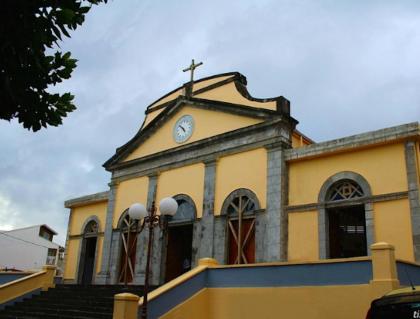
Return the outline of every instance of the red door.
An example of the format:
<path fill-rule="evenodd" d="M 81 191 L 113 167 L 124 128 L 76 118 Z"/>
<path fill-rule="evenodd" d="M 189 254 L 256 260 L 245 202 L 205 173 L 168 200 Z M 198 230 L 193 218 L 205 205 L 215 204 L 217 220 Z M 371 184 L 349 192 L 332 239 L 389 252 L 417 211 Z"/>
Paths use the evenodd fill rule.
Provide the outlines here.
<path fill-rule="evenodd" d="M 127 233 L 122 233 L 122 251 L 120 263 L 120 270 L 119 281 L 128 283 L 133 281 L 135 264 L 136 250 L 137 237 L 135 232 Z M 126 257 L 128 252 L 128 258 Z"/>
<path fill-rule="evenodd" d="M 228 223 L 228 264 L 246 264 L 255 262 L 255 218 L 246 218 L 248 219 L 236 220 L 229 220 Z"/>

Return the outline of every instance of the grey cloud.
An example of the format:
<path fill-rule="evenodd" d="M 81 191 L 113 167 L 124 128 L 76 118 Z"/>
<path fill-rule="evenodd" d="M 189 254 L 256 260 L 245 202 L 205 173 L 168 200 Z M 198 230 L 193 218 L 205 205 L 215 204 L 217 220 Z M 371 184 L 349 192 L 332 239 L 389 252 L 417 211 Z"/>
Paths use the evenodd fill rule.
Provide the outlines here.
<path fill-rule="evenodd" d="M 189 77 L 180 71 L 194 58 L 205 63 L 197 72 L 198 77 L 231 71 L 239 71 L 248 77 L 248 89 L 256 98 L 283 95 L 292 101 L 292 115 L 300 121 L 299 129 L 319 141 L 412 121 L 420 120 L 420 67 L 418 61 L 420 46 L 420 2 L 416 1 L 212 1 L 115 1 L 93 8 L 87 17 L 86 23 L 61 45 L 63 51 L 69 50 L 80 61 L 73 77 L 54 90 L 69 91 L 76 95 L 77 111 L 69 115 L 61 127 L 48 129 L 36 134 L 24 131 L 17 123 L 0 122 L 0 228 L 7 226 L 18 227 L 46 222 L 60 233 L 59 240 L 64 243 L 68 212 L 63 206 L 63 201 L 71 197 L 106 190 L 110 175 L 100 165 L 114 153 L 116 147 L 123 144 L 135 134 L 142 123 L 145 107 L 156 99 L 186 81 Z"/>

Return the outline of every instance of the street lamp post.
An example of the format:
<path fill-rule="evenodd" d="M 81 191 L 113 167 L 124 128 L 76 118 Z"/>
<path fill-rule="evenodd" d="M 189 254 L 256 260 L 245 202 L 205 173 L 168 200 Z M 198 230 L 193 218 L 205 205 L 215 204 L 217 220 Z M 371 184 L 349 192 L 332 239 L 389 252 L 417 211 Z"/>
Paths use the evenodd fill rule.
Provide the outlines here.
<path fill-rule="evenodd" d="M 143 218 L 143 221 L 139 231 L 136 232 L 136 236 L 147 226 L 149 233 L 146 262 L 145 277 L 143 303 L 141 311 L 141 319 L 147 319 L 148 288 L 149 290 L 149 275 L 150 265 L 151 249 L 153 241 L 154 227 L 158 226 L 162 228 L 165 227 L 163 218 L 166 216 L 174 216 L 177 210 L 178 206 L 177 202 L 171 197 L 166 198 L 162 199 L 159 205 L 160 215 L 156 214 L 157 210 L 154 202 L 153 202 L 149 212 L 147 210 L 144 205 L 139 203 L 135 203 L 131 205 L 128 211 L 130 218 L 136 220 L 137 222 Z"/>

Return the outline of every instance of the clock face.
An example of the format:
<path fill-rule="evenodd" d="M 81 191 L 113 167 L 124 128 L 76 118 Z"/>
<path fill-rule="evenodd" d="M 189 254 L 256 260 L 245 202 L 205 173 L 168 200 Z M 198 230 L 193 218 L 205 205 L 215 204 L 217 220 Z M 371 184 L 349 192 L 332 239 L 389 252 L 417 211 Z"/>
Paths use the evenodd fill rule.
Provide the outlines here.
<path fill-rule="evenodd" d="M 185 115 L 178 119 L 178 120 L 175 125 L 173 130 L 173 134 L 174 140 L 178 143 L 182 143 L 188 140 L 191 136 L 193 132 L 194 128 L 194 121 L 191 115 Z"/>

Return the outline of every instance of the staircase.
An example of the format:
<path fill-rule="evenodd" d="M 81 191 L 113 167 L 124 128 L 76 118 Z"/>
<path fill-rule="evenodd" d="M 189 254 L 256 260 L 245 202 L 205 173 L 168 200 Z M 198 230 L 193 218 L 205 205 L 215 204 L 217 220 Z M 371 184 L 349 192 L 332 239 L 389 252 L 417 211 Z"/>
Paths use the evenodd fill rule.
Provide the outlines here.
<path fill-rule="evenodd" d="M 112 319 L 114 295 L 120 293 L 127 292 L 142 296 L 143 292 L 143 286 L 136 286 L 130 285 L 126 287 L 119 285 L 92 285 L 88 286 L 78 285 L 67 285 L 61 284 L 46 291 L 42 291 L 39 295 L 35 295 L 30 298 L 26 298 L 22 301 L 6 307 L 0 311 L 0 318 L 3 319 L 97 319 Z"/>

